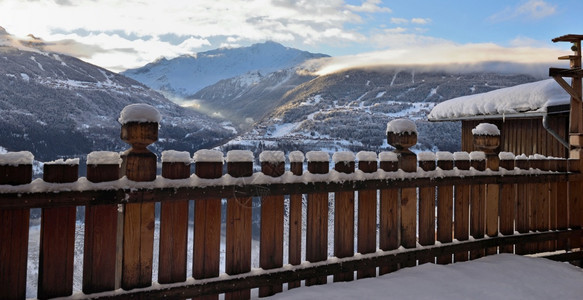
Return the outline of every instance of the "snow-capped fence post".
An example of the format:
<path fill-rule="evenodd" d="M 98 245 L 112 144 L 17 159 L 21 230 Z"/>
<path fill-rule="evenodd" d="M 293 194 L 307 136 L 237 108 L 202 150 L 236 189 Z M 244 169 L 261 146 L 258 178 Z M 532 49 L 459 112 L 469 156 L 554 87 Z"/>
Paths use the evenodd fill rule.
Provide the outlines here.
<path fill-rule="evenodd" d="M 218 198 L 210 199 L 194 199 L 194 205 L 193 264 L 193 272 L 192 276 L 196 279 L 202 279 L 211 278 L 219 276 L 220 270 L 220 250 L 221 228 L 221 212 L 222 200 Z M 222 152 L 215 150 L 199 150 L 192 156 L 195 163 L 195 175 L 202 179 L 217 179 L 222 177 L 224 157 Z M 218 295 L 211 295 L 200 298 L 203 299 L 218 299 Z"/>
<path fill-rule="evenodd" d="M 26 298 L 27 265 L 28 251 L 29 228 L 30 208 L 16 208 L 14 209 L 0 209 L 0 242 L 0 253 L 2 253 L 2 259 L 0 259 L 0 299 L 22 299 Z M 29 152 L 10 152 L 8 153 L 0 154 L 0 185 L 18 185 L 27 184 L 32 181 L 32 171 L 33 155 Z M 3 230 L 7 228 L 11 230 Z"/>
<path fill-rule="evenodd" d="M 436 188 L 435 186 L 419 187 L 419 244 L 423 246 L 435 245 L 436 230 L 435 232 L 435 210 Z M 419 163 L 419 167 L 424 171 L 428 172 L 435 171 L 436 167 L 436 155 L 432 152 L 420 152 L 417 156 Z M 434 257 L 428 257 L 419 259 L 419 264 L 428 263 L 435 263 Z"/>
<path fill-rule="evenodd" d="M 395 188 L 390 189 L 380 189 L 379 211 L 379 248 L 384 251 L 388 251 L 396 249 L 400 246 L 400 208 L 399 189 Z M 378 155 L 380 167 L 384 172 L 396 172 L 398 169 L 398 155 L 394 152 L 382 152 Z M 393 264 L 391 265 L 384 265 L 379 267 L 379 275 L 387 274 L 398 269 L 398 265 Z"/>
<path fill-rule="evenodd" d="M 232 198 L 227 198 L 226 227 L 226 254 L 225 252 L 226 263 L 225 270 L 227 274 L 234 275 L 244 273 L 251 271 L 251 245 L 252 223 L 252 197 L 243 197 L 237 196 L 237 191 L 235 190 Z M 241 178 L 253 176 L 253 152 L 245 150 L 232 150 L 227 153 L 227 173 L 234 178 Z M 237 291 L 224 294 L 226 299 L 250 299 L 250 289 Z"/>
<path fill-rule="evenodd" d="M 465 183 L 460 183 L 455 185 L 454 190 L 454 217 L 455 221 L 454 226 L 454 238 L 460 241 L 466 241 L 469 239 L 470 201 L 470 185 Z M 461 171 L 468 171 L 470 168 L 470 155 L 466 152 L 455 152 L 453 155 L 455 168 Z M 454 262 L 468 261 L 468 251 L 463 251 L 454 253 Z"/>
<path fill-rule="evenodd" d="M 155 202 L 145 202 L 143 203 L 132 203 L 124 205 L 122 275 L 121 287 L 126 290 L 151 286 L 152 281 L 153 250 L 155 211 Z M 158 129 L 161 118 L 159 113 L 154 107 L 144 104 L 133 104 L 125 107 L 120 114 L 121 133 L 120 138 L 132 147 L 122 154 L 122 161 L 121 174 L 126 176 L 130 180 L 140 182 L 155 180 L 156 174 L 157 156 L 145 147 L 158 140 Z"/>
<path fill-rule="evenodd" d="M 270 195 L 261 197 L 261 216 L 260 239 L 260 267 L 264 269 L 271 269 L 283 267 L 283 242 L 284 220 L 284 195 Z M 283 152 L 279 151 L 265 151 L 260 154 L 261 170 L 265 175 L 273 177 L 281 177 L 285 172 L 285 156 Z M 282 291 L 282 284 L 259 287 L 259 297 L 265 297 L 273 295 Z"/>
<path fill-rule="evenodd" d="M 334 193 L 334 256 L 339 258 L 350 257 L 354 255 L 354 227 L 355 205 L 355 191 L 339 191 Z M 355 169 L 355 155 L 351 152 L 337 152 L 333 154 L 332 160 L 335 162 L 334 169 L 338 172 L 348 174 L 354 173 Z M 354 272 L 336 273 L 333 278 L 334 282 L 346 281 L 350 281 L 354 280 Z"/>
<path fill-rule="evenodd" d="M 530 220 L 529 215 L 530 214 L 529 207 L 529 199 L 532 195 L 532 192 L 530 190 L 531 186 L 527 183 L 517 184 L 517 196 L 515 230 L 520 233 L 529 233 L 529 224 Z M 528 157 L 524 154 L 515 157 L 515 167 L 522 170 L 526 170 L 530 169 Z M 515 253 L 521 255 L 528 254 L 527 248 L 525 244 L 515 244 Z"/>
<path fill-rule="evenodd" d="M 301 264 L 302 238 L 302 202 L 303 194 L 293 194 L 289 196 L 290 201 L 289 214 L 289 253 L 288 262 L 292 265 L 297 265 Z M 304 155 L 301 151 L 293 151 L 288 154 L 288 156 L 290 163 L 290 170 L 293 175 L 300 176 L 303 174 Z M 301 282 L 299 281 L 288 282 L 288 289 L 296 288 L 301 286 Z"/>
<path fill-rule="evenodd" d="M 515 196 L 516 192 L 516 184 L 500 184 L 500 202 L 499 211 L 500 233 L 504 235 L 510 235 L 514 234 L 514 224 L 516 200 Z M 513 171 L 515 166 L 515 155 L 508 152 L 499 152 L 500 164 L 500 168 L 509 171 Z M 513 245 L 500 246 L 500 253 L 513 253 Z"/>
<path fill-rule="evenodd" d="M 186 280 L 187 256 L 188 214 L 189 200 L 178 200 L 176 201 L 162 201 L 160 208 L 160 226 L 158 283 L 171 283 L 182 282 Z M 171 150 L 162 152 L 162 177 L 168 179 L 177 180 L 190 178 L 191 161 L 190 153 Z"/>
<path fill-rule="evenodd" d="M 72 294 L 73 290 L 73 277 L 75 246 L 75 236 L 76 206 L 69 206 L 65 207 L 42 208 L 39 257 L 38 294 L 39 299 L 68 296 Z M 43 171 L 43 181 L 50 183 L 69 183 L 77 181 L 78 177 L 78 173 L 79 159 L 73 159 L 65 161 L 61 159 L 53 162 L 45 163 Z"/>
<path fill-rule="evenodd" d="M 408 149 L 417 143 L 417 130 L 414 122 L 407 119 L 397 119 L 387 123 L 387 140 L 389 144 L 396 148 L 396 152 L 399 158 L 399 168 L 405 172 L 417 172 L 417 158 L 415 154 Z M 400 191 L 401 227 L 401 245 L 406 248 L 415 248 L 417 240 L 416 232 L 417 230 L 417 192 L 416 188 L 402 188 Z M 415 266 L 417 261 L 412 261 L 401 265 L 404 266 Z"/>
<path fill-rule="evenodd" d="M 118 254 L 118 218 L 120 214 L 118 211 L 118 205 L 114 204 L 103 205 L 85 206 L 85 227 L 84 244 L 83 267 L 83 292 L 87 294 L 114 290 L 119 287 L 119 281 L 121 274 L 116 267 L 118 264 L 121 268 L 121 262 L 117 264 Z M 118 180 L 120 171 L 121 159 L 119 153 L 115 152 L 93 152 L 88 154 L 87 159 L 87 180 L 94 183 L 104 182 Z"/>
<path fill-rule="evenodd" d="M 472 130 L 475 147 L 480 151 L 483 151 L 486 156 L 486 168 L 495 171 L 499 171 L 499 161 L 498 150 L 501 140 L 500 131 L 494 124 L 486 123 L 481 123 Z M 485 232 L 488 237 L 494 237 L 498 235 L 498 223 L 500 191 L 500 186 L 497 184 L 487 184 L 486 186 L 485 217 L 486 215 Z M 486 255 L 492 255 L 497 253 L 497 249 L 494 247 L 486 249 Z"/>
<path fill-rule="evenodd" d="M 376 233 L 377 201 L 377 190 L 363 190 L 358 192 L 358 243 L 357 251 L 362 254 L 374 253 L 377 249 L 376 242 Z M 367 151 L 362 151 L 357 153 L 358 165 L 359 170 L 365 173 L 372 173 L 376 172 L 378 168 L 377 157 L 376 153 Z M 368 269 L 362 269 L 357 271 L 357 277 L 358 279 L 376 276 L 376 268 L 370 268 Z"/>
<path fill-rule="evenodd" d="M 306 247 L 306 260 L 313 263 L 326 260 L 328 253 L 328 212 L 329 208 L 328 201 L 328 192 L 310 193 L 307 197 L 307 212 Z M 312 174 L 327 174 L 329 171 L 329 153 L 321 151 L 311 151 L 305 154 L 308 162 L 308 171 Z M 306 285 L 310 285 L 327 284 L 326 276 L 322 276 L 306 280 Z"/>
<path fill-rule="evenodd" d="M 484 237 L 485 233 L 485 184 L 472 184 L 470 188 L 470 235 L 476 239 L 480 239 Z M 481 151 L 474 151 L 470 153 L 470 163 L 472 168 L 477 171 L 485 171 L 486 167 L 486 160 L 485 153 Z M 476 259 L 485 256 L 485 249 L 477 249 L 470 251 L 470 259 Z"/>
<path fill-rule="evenodd" d="M 453 185 L 442 185 L 438 187 L 437 194 L 437 240 L 442 243 L 451 243 L 453 239 L 452 235 L 453 231 Z M 450 152 L 441 151 L 443 152 L 437 152 L 437 167 L 444 171 L 448 171 L 453 170 L 454 162 L 453 154 Z M 437 263 L 442 264 L 448 264 L 452 263 L 452 254 L 448 254 L 437 257 Z"/>

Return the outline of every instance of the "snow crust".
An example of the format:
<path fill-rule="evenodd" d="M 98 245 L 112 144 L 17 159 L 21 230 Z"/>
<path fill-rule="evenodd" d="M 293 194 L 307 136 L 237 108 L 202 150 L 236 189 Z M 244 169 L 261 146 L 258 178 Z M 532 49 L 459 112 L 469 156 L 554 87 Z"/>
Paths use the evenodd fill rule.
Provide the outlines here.
<path fill-rule="evenodd" d="M 62 159 L 58 159 L 53 161 L 43 163 L 45 164 L 52 165 L 79 165 L 79 158 L 74 158 L 70 159 L 65 159 L 67 160 Z"/>
<path fill-rule="evenodd" d="M 438 160 L 447 161 L 453 161 L 454 159 L 453 153 L 445 151 L 438 151 L 436 154 L 436 156 Z"/>
<path fill-rule="evenodd" d="M 34 157 L 32 153 L 28 151 L 21 151 L 17 152 L 13 152 L 1 153 L 0 156 L 0 165 L 16 166 L 19 165 L 32 165 L 33 163 Z"/>
<path fill-rule="evenodd" d="M 516 155 L 510 152 L 500 152 L 499 155 L 499 159 L 504 160 L 514 160 Z"/>
<path fill-rule="evenodd" d="M 248 150 L 232 150 L 227 152 L 226 162 L 252 162 L 254 161 L 254 157 L 253 152 L 252 152 Z"/>
<path fill-rule="evenodd" d="M 361 151 L 357 153 L 356 158 L 357 156 L 358 161 L 376 161 L 377 159 L 377 155 L 375 152 L 371 151 Z"/>
<path fill-rule="evenodd" d="M 89 153 L 87 156 L 87 165 L 97 165 L 106 164 L 104 165 L 111 164 L 118 164 L 120 167 L 122 163 L 122 160 L 119 153 L 118 152 L 104 151 L 96 151 Z"/>
<path fill-rule="evenodd" d="M 436 159 L 436 154 L 432 152 L 421 152 L 417 154 L 417 157 L 418 161 L 435 161 Z"/>
<path fill-rule="evenodd" d="M 468 152 L 460 151 L 459 152 L 455 152 L 453 153 L 453 157 L 455 161 L 464 160 L 470 160 L 470 154 Z"/>
<path fill-rule="evenodd" d="M 289 153 L 288 156 L 290 163 L 293 162 L 304 162 L 305 158 L 304 154 L 300 151 L 293 151 Z"/>
<path fill-rule="evenodd" d="M 484 93 L 466 96 L 456 98 L 440 103 L 434 107 L 428 116 L 428 120 L 435 120 L 452 119 L 480 115 L 504 115 L 528 112 L 546 112 L 548 106 L 561 105 L 570 103 L 570 95 L 564 90 L 552 79 L 544 80 L 500 89 Z"/>
<path fill-rule="evenodd" d="M 386 131 L 387 133 L 391 132 L 397 134 L 401 134 L 405 133 L 412 134 L 417 134 L 417 129 L 415 124 L 412 120 L 406 119 L 396 119 L 387 123 L 387 127 Z"/>
<path fill-rule="evenodd" d="M 353 152 L 349 151 L 341 151 L 339 152 L 335 152 L 332 157 L 332 159 L 334 163 L 345 162 L 354 162 L 355 160 L 355 156 Z"/>
<path fill-rule="evenodd" d="M 151 122 L 160 123 L 161 119 L 161 115 L 159 111 L 151 105 L 140 103 L 136 104 L 131 104 L 125 107 L 121 112 L 118 121 L 121 125 L 131 122 L 138 122 L 142 123 Z"/>
<path fill-rule="evenodd" d="M 472 134 L 475 135 L 480 135 L 485 136 L 483 135 L 492 136 L 498 136 L 500 135 L 500 131 L 496 125 L 488 123 L 481 123 L 472 129 Z"/>
<path fill-rule="evenodd" d="M 193 160 L 196 162 L 221 162 L 221 164 L 224 160 L 223 154 L 221 151 L 215 150 L 211 150 L 203 149 L 196 152 L 195 152 L 193 156 Z"/>
<path fill-rule="evenodd" d="M 161 157 L 162 162 L 175 163 L 183 163 L 187 164 L 191 163 L 190 153 L 186 151 L 167 150 L 162 152 Z"/>
<path fill-rule="evenodd" d="M 485 160 L 486 158 L 485 152 L 481 151 L 473 151 L 469 153 L 470 159 L 471 160 L 476 161 Z"/>
<path fill-rule="evenodd" d="M 276 163 L 285 162 L 285 156 L 284 152 L 280 151 L 264 151 L 260 153 L 259 158 L 260 162 L 265 162 Z"/>
<path fill-rule="evenodd" d="M 378 155 L 380 161 L 389 161 L 394 162 L 398 161 L 398 157 L 397 153 L 393 152 L 383 151 L 384 152 L 380 152 Z"/>
<path fill-rule="evenodd" d="M 330 158 L 328 153 L 323 151 L 310 151 L 306 153 L 306 158 L 308 162 L 329 162 Z"/>

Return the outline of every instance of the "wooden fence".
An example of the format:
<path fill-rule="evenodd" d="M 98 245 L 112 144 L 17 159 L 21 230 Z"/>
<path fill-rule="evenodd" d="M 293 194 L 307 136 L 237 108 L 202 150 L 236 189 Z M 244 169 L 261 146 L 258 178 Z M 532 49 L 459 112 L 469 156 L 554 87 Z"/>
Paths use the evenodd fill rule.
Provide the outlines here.
<path fill-rule="evenodd" d="M 38 282 L 38 298 L 69 297 L 73 292 L 73 274 L 76 207 L 85 206 L 85 222 L 82 293 L 75 294 L 74 298 L 181 298 L 214 299 L 224 292 L 226 299 L 250 298 L 250 289 L 259 288 L 259 296 L 266 296 L 302 285 L 325 284 L 331 274 L 334 281 L 346 281 L 375 276 L 427 262 L 447 264 L 499 253 L 529 254 L 551 252 L 550 257 L 559 260 L 579 260 L 583 219 L 583 178 L 577 170 L 569 170 L 569 160 L 538 157 L 527 158 L 508 154 L 496 155 L 492 148 L 484 148 L 485 152 L 413 154 L 403 142 L 393 152 L 358 154 L 358 161 L 345 155 L 335 157 L 333 169 L 321 153 L 308 159 L 306 169 L 303 155 L 291 154 L 287 165 L 279 154 L 261 162 L 261 172 L 254 172 L 252 160 L 227 160 L 227 172 L 223 175 L 223 161 L 194 160 L 194 175 L 189 162 L 162 161 L 161 175 L 156 174 L 157 158 L 145 148 L 156 138 L 140 139 L 121 134 L 133 147 L 122 155 L 123 164 L 88 164 L 86 178 L 78 178 L 78 164 L 44 164 L 43 179 L 32 180 L 32 165 L 0 165 L 0 299 L 25 299 L 26 287 L 30 208 L 42 208 Z M 261 202 L 259 269 L 252 269 L 252 216 L 250 206 L 253 197 L 259 197 Z M 155 203 L 160 203 L 158 284 L 152 283 Z M 194 200 L 192 273 L 187 275 L 189 200 Z M 225 265 L 220 267 L 221 217 L 226 218 Z M 226 198 L 226 216 L 221 216 L 221 205 Z M 329 216 L 333 216 L 333 232 L 329 232 Z M 285 245 L 288 257 L 283 256 Z"/>

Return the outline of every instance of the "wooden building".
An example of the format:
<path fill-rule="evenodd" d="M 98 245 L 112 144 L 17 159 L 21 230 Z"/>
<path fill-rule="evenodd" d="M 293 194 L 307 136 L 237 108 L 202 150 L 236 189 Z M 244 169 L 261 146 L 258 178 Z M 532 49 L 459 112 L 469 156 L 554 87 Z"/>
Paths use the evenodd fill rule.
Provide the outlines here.
<path fill-rule="evenodd" d="M 555 157 L 569 157 L 568 143 L 569 139 L 569 96 L 553 79 L 545 80 L 492 91 L 487 93 L 471 95 L 448 100 L 436 105 L 428 117 L 430 121 L 462 121 L 461 151 L 475 151 L 471 130 L 481 123 L 489 123 L 494 124 L 501 130 L 501 144 L 498 150 L 527 155 L 539 154 Z"/>

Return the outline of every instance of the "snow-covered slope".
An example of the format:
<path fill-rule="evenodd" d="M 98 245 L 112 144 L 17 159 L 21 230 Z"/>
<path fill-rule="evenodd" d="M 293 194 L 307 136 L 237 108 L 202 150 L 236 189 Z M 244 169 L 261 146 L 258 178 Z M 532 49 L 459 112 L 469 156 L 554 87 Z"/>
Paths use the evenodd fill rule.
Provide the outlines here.
<path fill-rule="evenodd" d="M 280 44 L 268 41 L 264 43 L 256 44 L 248 47 L 234 48 L 222 48 L 192 55 L 185 55 L 170 60 L 163 58 L 148 64 L 141 68 L 126 70 L 123 74 L 140 82 L 156 90 L 164 91 L 182 97 L 193 95 L 200 90 L 221 80 L 238 76 L 252 71 L 256 71 L 265 74 L 295 66 L 313 58 L 326 57 L 322 54 L 315 54 L 286 47 Z"/>

